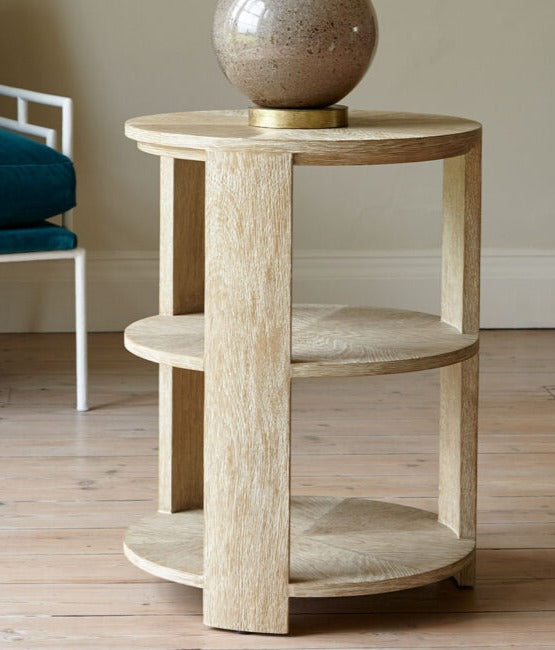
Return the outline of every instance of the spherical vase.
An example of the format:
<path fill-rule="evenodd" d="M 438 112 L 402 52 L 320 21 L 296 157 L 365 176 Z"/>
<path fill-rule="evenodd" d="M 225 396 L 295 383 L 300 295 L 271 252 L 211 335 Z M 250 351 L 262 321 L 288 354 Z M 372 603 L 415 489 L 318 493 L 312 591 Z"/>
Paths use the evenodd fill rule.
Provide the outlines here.
<path fill-rule="evenodd" d="M 378 41 L 378 23 L 371 0 L 219 0 L 215 14 L 213 35 L 214 47 L 221 67 L 229 81 L 260 107 L 275 109 L 319 109 L 335 104 L 348 94 L 361 80 L 372 61 Z"/>

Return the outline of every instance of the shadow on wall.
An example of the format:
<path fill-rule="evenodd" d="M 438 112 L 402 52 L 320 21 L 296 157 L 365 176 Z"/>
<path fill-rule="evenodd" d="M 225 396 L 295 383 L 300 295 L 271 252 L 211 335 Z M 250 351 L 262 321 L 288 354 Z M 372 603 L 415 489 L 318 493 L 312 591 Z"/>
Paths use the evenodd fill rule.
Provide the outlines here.
<path fill-rule="evenodd" d="M 72 79 L 71 70 L 71 58 L 65 49 L 61 31 L 59 11 L 52 3 L 41 0 L 2 0 L 0 11 L 0 80 L 7 85 L 28 87 L 38 91 L 59 94 L 72 94 L 68 81 Z"/>
<path fill-rule="evenodd" d="M 166 55 L 162 48 L 144 37 L 151 27 L 150 15 L 156 15 L 158 2 L 150 0 L 0 0 L 0 83 L 72 97 L 75 110 L 74 148 L 78 187 L 78 208 L 75 213 L 74 227 L 81 245 L 89 251 L 88 278 L 91 329 L 119 329 L 131 320 L 130 314 L 141 316 L 156 308 L 156 285 L 148 279 L 148 288 L 137 289 L 137 277 L 122 281 L 122 276 L 130 276 L 127 252 L 156 250 L 158 245 L 157 159 L 138 155 L 135 145 L 124 137 L 123 125 L 126 118 L 143 112 L 141 102 L 157 101 L 164 105 L 166 100 L 144 92 L 142 62 L 153 60 L 148 73 L 155 75 Z M 0 317 L 0 331 L 67 331 L 72 329 L 73 321 L 66 277 L 71 278 L 70 270 L 60 276 L 60 263 L 45 263 L 32 273 L 25 271 L 28 265 L 4 264 L 0 278 L 0 299 L 13 307 L 9 317 L 5 311 Z M 31 105 L 29 118 L 47 126 L 58 127 L 59 117 L 55 110 Z M 99 263 L 93 254 L 105 251 L 117 270 L 108 275 L 101 255 Z M 122 30 L 121 16 L 133 15 L 136 22 Z M 112 320 L 113 303 L 122 315 L 117 321 Z M 146 10 L 132 12 L 136 2 Z M 15 113 L 15 102 L 9 102 L 10 114 Z M 147 255 L 146 267 L 152 266 Z M 182 0 L 174 0 L 182 8 Z"/>
<path fill-rule="evenodd" d="M 64 40 L 61 33 L 59 12 L 50 3 L 43 0 L 2 0 L 0 4 L 0 83 L 54 94 L 71 95 L 71 60 L 64 46 Z M 16 300 L 21 284 L 19 275 L 27 273 L 26 265 L 3 265 L 0 281 L 2 286 L 0 295 L 4 303 L 17 305 L 17 322 L 24 322 L 29 331 L 38 330 L 44 314 L 49 308 L 51 297 L 43 291 L 44 285 L 33 285 L 27 301 Z M 59 110 L 54 108 L 31 105 L 29 111 L 30 119 L 46 126 L 60 128 L 61 118 Z M 2 97 L 0 112 L 16 118 L 16 102 Z M 56 272 L 53 266 L 43 263 L 39 266 L 42 279 L 48 282 L 49 276 Z M 3 328 L 12 329 L 11 323 L 3 323 Z M 71 278 L 71 269 L 68 265 L 67 274 Z"/>
<path fill-rule="evenodd" d="M 58 11 L 49 0 L 1 0 L 0 8 L 0 83 L 46 93 L 74 96 L 71 58 L 66 48 L 61 28 L 61 19 Z M 61 114 L 59 109 L 31 104 L 29 110 L 31 120 L 43 125 L 59 129 L 61 125 Z M 4 103 L 0 107 L 3 113 L 16 117 L 16 101 L 4 99 Z"/>

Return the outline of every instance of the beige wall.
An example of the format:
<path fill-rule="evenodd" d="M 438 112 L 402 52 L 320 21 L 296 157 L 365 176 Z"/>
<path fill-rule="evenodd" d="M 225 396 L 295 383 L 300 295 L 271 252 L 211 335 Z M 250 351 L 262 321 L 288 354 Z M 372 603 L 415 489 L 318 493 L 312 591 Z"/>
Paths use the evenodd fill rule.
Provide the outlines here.
<path fill-rule="evenodd" d="M 79 181 L 79 208 L 75 224 L 83 244 L 91 251 L 154 251 L 157 247 L 157 160 L 140 153 L 123 137 L 123 123 L 127 117 L 155 112 L 243 106 L 248 102 L 228 85 L 217 66 L 210 44 L 210 29 L 215 0 L 0 0 L 0 79 L 3 83 L 71 95 L 76 101 L 76 157 Z M 555 55 L 555 1 L 545 0 L 374 0 L 382 30 L 378 54 L 368 76 L 346 101 L 353 107 L 459 114 L 481 120 L 485 127 L 484 244 L 488 249 L 555 250 L 555 190 L 553 156 L 555 149 L 555 75 L 552 68 Z M 401 167 L 297 170 L 295 247 L 299 250 L 386 251 L 430 250 L 440 245 L 440 166 L 436 163 Z"/>

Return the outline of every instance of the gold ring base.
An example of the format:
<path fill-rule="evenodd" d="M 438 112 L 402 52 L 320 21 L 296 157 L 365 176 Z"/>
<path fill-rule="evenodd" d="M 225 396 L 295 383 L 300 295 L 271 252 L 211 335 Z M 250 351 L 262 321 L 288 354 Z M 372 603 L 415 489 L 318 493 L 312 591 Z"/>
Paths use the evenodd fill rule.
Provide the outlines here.
<path fill-rule="evenodd" d="M 322 129 L 348 127 L 348 106 L 334 105 L 320 109 L 276 109 L 253 107 L 249 109 L 249 125 L 262 128 L 285 129 Z"/>

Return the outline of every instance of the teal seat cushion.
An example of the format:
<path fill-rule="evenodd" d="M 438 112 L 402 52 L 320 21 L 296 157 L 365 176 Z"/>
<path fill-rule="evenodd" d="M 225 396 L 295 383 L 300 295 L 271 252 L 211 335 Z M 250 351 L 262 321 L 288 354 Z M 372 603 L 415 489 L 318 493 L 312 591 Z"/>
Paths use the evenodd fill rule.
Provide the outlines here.
<path fill-rule="evenodd" d="M 25 225 L 34 223 L 70 210 L 76 205 L 76 182 L 73 164 L 70 159 L 52 148 L 23 136 L 0 129 L 0 227 Z"/>
<path fill-rule="evenodd" d="M 67 229 L 48 222 L 43 221 L 38 223 L 19 228 L 0 228 L 0 254 L 22 253 L 44 251 L 69 250 L 74 249 L 77 245 L 77 238 L 75 234 Z"/>

